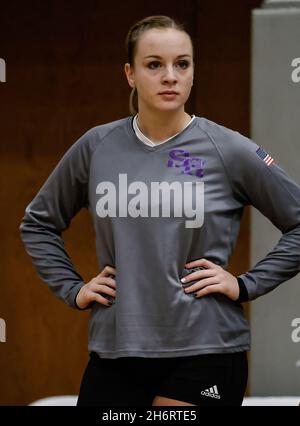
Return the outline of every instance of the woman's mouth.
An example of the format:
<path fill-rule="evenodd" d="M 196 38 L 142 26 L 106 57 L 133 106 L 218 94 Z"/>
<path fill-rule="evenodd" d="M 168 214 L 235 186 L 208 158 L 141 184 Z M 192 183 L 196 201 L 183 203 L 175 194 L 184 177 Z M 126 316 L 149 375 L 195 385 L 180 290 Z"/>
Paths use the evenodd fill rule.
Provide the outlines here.
<path fill-rule="evenodd" d="M 179 93 L 173 90 L 167 90 L 165 91 L 159 92 L 159 94 L 177 94 Z"/>
<path fill-rule="evenodd" d="M 179 93 L 174 91 L 163 91 L 165 92 L 161 92 L 158 94 L 162 96 L 166 99 L 172 99 L 176 97 Z"/>

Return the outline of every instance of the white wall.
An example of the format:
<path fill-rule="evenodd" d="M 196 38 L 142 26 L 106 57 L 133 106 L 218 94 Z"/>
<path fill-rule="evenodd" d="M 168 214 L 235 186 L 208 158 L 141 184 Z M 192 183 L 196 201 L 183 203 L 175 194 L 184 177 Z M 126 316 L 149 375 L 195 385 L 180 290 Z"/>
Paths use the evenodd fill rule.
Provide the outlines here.
<path fill-rule="evenodd" d="M 281 167 L 295 180 L 300 184 L 300 82 L 292 81 L 292 71 L 295 80 L 296 73 L 300 78 L 300 68 L 298 74 L 296 67 L 291 66 L 293 59 L 300 58 L 300 1 L 290 1 L 268 0 L 261 9 L 254 9 L 252 16 L 252 94 L 251 117 L 251 137 L 270 154 Z M 294 343 L 291 336 L 293 330 L 291 323 L 294 318 L 300 318 L 300 275 L 277 287 L 274 291 L 251 302 L 251 320 L 252 340 L 251 363 L 249 382 L 251 395 L 300 395 L 300 342 Z M 252 208 L 251 225 L 251 264 L 253 265 L 274 247 L 281 234 L 264 216 Z"/>

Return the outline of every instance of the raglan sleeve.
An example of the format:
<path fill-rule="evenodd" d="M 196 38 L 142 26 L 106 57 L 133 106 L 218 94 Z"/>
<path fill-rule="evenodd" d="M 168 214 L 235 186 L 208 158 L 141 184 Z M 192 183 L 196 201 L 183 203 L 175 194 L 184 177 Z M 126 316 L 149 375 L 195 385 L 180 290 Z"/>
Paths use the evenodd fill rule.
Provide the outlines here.
<path fill-rule="evenodd" d="M 235 196 L 245 205 L 251 205 L 258 210 L 271 221 L 273 225 L 281 231 L 281 237 L 273 249 L 250 269 L 237 277 L 239 282 L 241 298 L 245 299 L 240 301 L 252 300 L 271 291 L 280 284 L 296 276 L 300 269 L 300 187 L 274 160 L 270 154 L 252 140 L 237 132 L 233 132 L 232 152 L 227 152 L 227 169 Z"/>
<path fill-rule="evenodd" d="M 76 309 L 75 297 L 84 283 L 82 276 L 77 271 L 66 250 L 62 234 L 68 228 L 73 217 L 78 213 L 81 208 L 88 208 L 89 204 L 88 197 L 88 190 L 89 168 L 92 144 L 94 139 L 94 132 L 91 128 L 77 140 L 65 153 L 38 192 L 26 208 L 19 227 L 20 235 L 26 251 L 31 258 L 39 276 L 49 287 L 52 292 L 70 306 Z"/>

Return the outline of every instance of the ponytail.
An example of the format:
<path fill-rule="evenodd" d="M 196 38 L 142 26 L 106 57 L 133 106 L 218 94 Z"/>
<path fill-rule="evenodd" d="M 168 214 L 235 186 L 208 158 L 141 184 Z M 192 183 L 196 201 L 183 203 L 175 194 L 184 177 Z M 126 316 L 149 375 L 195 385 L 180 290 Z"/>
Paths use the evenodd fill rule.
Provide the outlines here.
<path fill-rule="evenodd" d="M 134 87 L 131 92 L 130 95 L 129 102 L 129 106 L 130 114 L 132 115 L 136 115 L 138 112 L 138 95 L 136 87 Z"/>

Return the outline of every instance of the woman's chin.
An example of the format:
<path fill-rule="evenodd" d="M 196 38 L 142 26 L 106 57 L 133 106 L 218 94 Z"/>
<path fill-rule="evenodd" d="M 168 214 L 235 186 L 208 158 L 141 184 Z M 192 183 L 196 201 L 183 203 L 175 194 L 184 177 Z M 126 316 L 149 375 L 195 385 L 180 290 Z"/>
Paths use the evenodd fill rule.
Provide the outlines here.
<path fill-rule="evenodd" d="M 183 106 L 184 105 L 180 105 L 176 102 L 163 102 L 165 103 L 160 103 L 160 104 L 155 106 L 157 110 L 161 111 L 162 112 L 174 112 L 180 110 Z"/>

